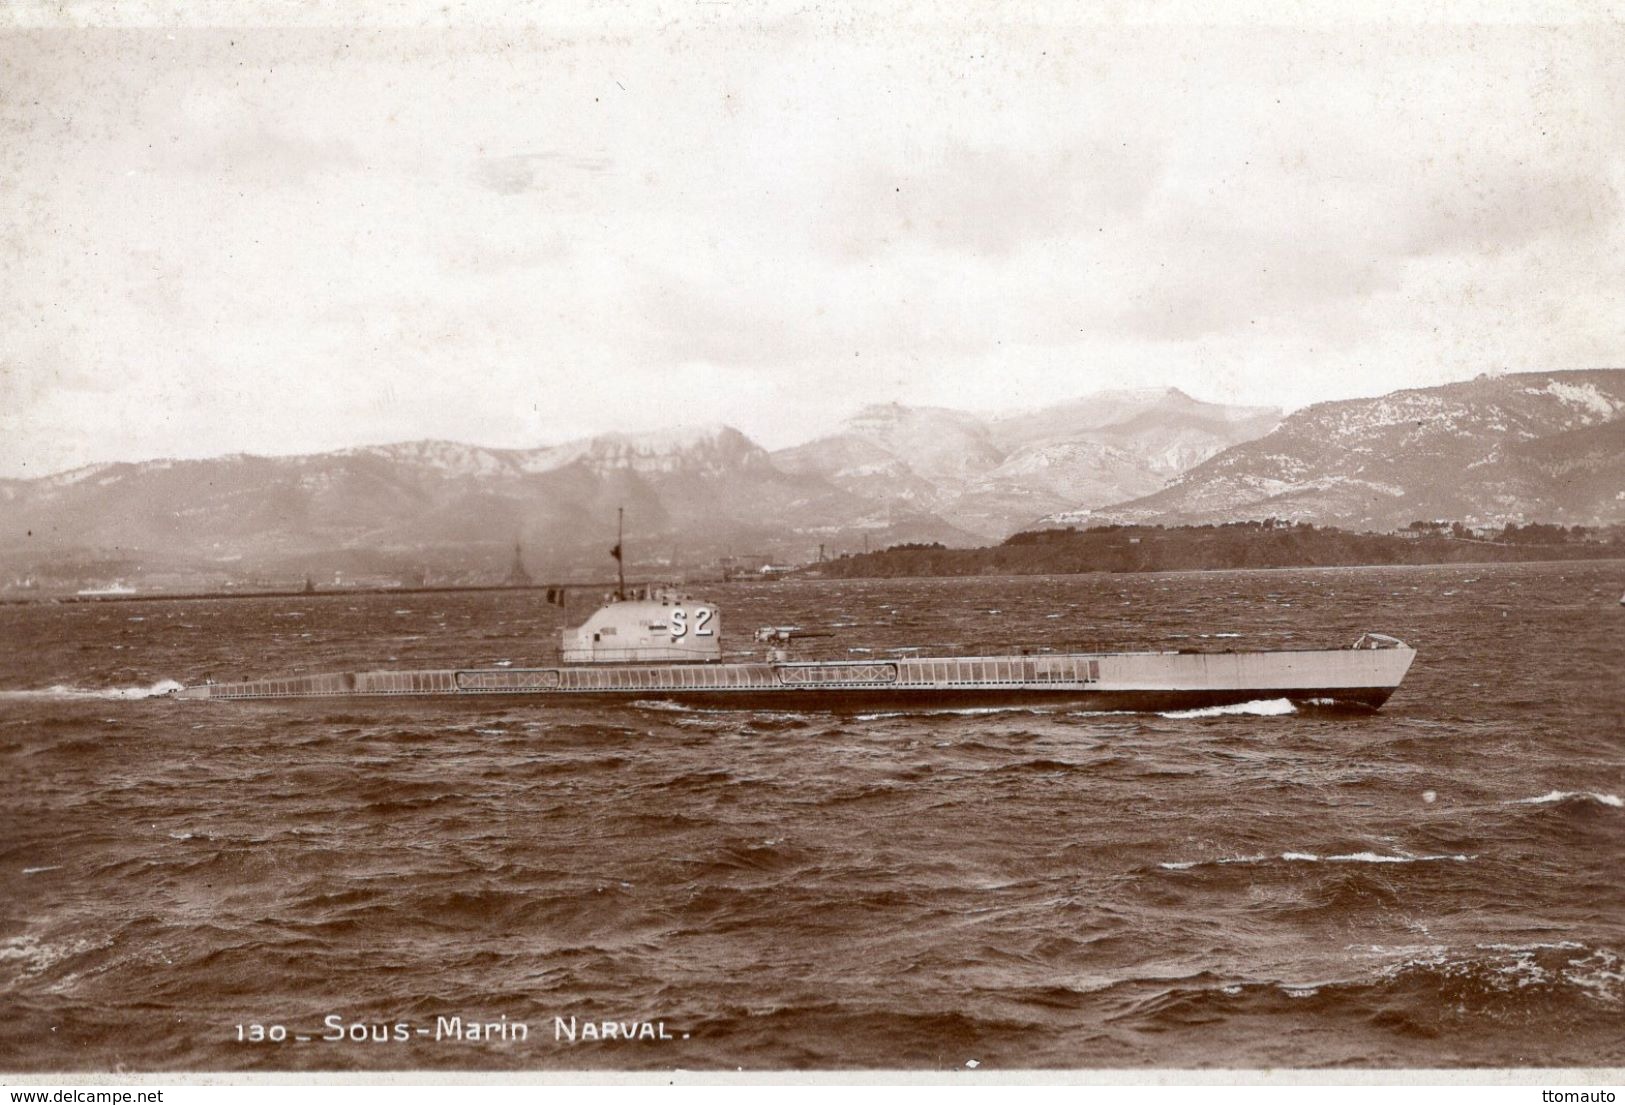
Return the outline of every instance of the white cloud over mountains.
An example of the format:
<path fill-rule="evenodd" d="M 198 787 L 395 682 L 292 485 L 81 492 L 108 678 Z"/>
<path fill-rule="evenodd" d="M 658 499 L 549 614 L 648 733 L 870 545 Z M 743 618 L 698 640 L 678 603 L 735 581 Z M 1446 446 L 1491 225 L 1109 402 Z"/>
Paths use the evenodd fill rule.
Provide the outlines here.
<path fill-rule="evenodd" d="M 905 25 L 876 16 L 762 18 L 721 13 L 569 27 L 41 30 L 0 33 L 1 124 L 0 178 L 11 198 L 0 303 L 0 475 L 37 475 L 92 460 L 249 451 L 293 452 L 426 436 L 523 447 L 598 431 L 726 420 L 774 446 L 809 437 L 870 400 L 1009 407 L 1118 386 L 1173 385 L 1212 400 L 1292 405 L 1512 368 L 1620 364 L 1623 33 L 1614 25 L 1105 26 L 987 20 Z"/>

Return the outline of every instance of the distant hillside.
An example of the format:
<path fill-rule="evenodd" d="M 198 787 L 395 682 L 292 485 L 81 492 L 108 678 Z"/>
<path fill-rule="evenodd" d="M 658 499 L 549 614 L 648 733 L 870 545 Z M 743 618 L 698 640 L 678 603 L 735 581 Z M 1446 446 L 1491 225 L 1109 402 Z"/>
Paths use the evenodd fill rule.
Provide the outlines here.
<path fill-rule="evenodd" d="M 1281 422 L 1275 410 L 1206 404 L 1174 389 L 1106 392 L 1033 410 L 985 416 L 941 408 L 883 405 L 864 408 L 837 434 L 771 454 L 731 426 L 680 428 L 653 434 L 609 434 L 532 449 L 494 449 L 442 441 L 420 441 L 313 455 L 103 464 L 33 480 L 0 480 L 0 591 L 162 575 L 175 580 L 364 576 L 485 582 L 505 575 L 517 539 L 534 574 L 606 571 L 618 507 L 626 508 L 629 561 L 651 572 L 709 565 L 728 555 L 788 563 L 901 543 L 969 547 L 1047 523 L 1200 523 L 1271 517 L 1355 529 L 1396 529 L 1419 519 L 1460 519 L 1476 526 L 1527 521 L 1598 525 L 1625 519 L 1625 370 L 1510 375 L 1306 408 Z"/>
<path fill-rule="evenodd" d="M 1046 530 L 1017 534 L 1002 544 L 978 549 L 951 549 L 940 545 L 912 544 L 838 559 L 812 569 L 825 577 L 850 578 L 1049 574 L 1448 563 L 1625 558 L 1625 532 L 1573 534 L 1558 532 L 1556 527 L 1534 526 L 1505 540 L 1459 539 L 1442 532 L 1408 536 L 1351 532 L 1299 523 L 1242 522 L 1195 527 L 1105 526 L 1084 530 Z"/>
<path fill-rule="evenodd" d="M 1164 489 L 1103 509 L 1083 507 L 1050 515 L 1047 524 L 1118 522 L 1188 524 L 1274 517 L 1365 530 L 1390 530 L 1420 519 L 1458 519 L 1477 526 L 1536 520 L 1565 524 L 1605 525 L 1625 520 L 1625 369 L 1511 374 L 1422 389 L 1400 391 L 1378 398 L 1317 404 L 1289 416 L 1274 432 L 1228 449 L 1185 472 Z"/>
<path fill-rule="evenodd" d="M 683 428 L 652 434 L 609 434 L 533 449 L 494 449 L 443 441 L 420 441 L 295 457 L 230 456 L 212 459 L 96 465 L 41 479 L 0 481 L 0 587 L 144 575 L 298 578 L 306 574 L 469 577 L 504 572 L 518 539 L 532 567 L 546 572 L 605 565 L 618 507 L 627 510 L 629 556 L 651 568 L 710 563 L 730 554 L 800 562 L 815 553 L 914 541 L 968 545 L 1009 532 L 1077 499 L 1156 487 L 1190 457 L 1218 450 L 1220 437 L 1245 432 L 1246 416 L 1171 392 L 1112 393 L 1000 419 L 932 408 L 870 407 L 853 418 L 845 434 L 772 455 L 730 426 Z"/>
<path fill-rule="evenodd" d="M 761 448 L 732 428 L 716 427 L 677 434 L 606 436 L 539 450 L 497 450 L 430 441 L 288 458 L 235 456 L 208 460 L 99 465 L 46 479 L 0 484 L 0 554 L 14 562 L 97 549 L 165 564 L 231 564 L 263 570 L 361 570 L 454 563 L 479 546 L 504 563 L 517 537 L 539 562 L 606 561 L 618 506 L 628 511 L 636 555 L 717 557 L 740 547 L 817 544 L 819 534 L 857 523 L 872 526 L 878 540 L 962 540 L 967 536 L 927 516 L 916 519 L 901 510 L 885 515 L 820 479 L 780 471 Z"/>
<path fill-rule="evenodd" d="M 1057 510 L 1109 504 L 1155 491 L 1180 472 L 1234 444 L 1260 436 L 1279 424 L 1280 412 L 1272 408 L 1231 407 L 1198 401 L 1175 388 L 1104 392 L 1038 409 L 984 417 L 957 410 L 889 404 L 866 408 L 848 421 L 840 433 L 773 454 L 773 461 L 787 471 L 820 476 L 844 490 L 872 502 L 928 509 L 950 524 L 985 538 L 999 539 Z"/>

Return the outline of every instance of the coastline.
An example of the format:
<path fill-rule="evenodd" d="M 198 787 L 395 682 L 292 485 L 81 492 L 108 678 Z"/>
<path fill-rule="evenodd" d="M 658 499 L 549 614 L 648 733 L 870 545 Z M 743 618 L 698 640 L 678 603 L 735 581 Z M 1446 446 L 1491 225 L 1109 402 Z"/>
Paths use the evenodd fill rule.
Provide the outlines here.
<path fill-rule="evenodd" d="M 1406 537 L 1310 527 L 1243 524 L 1211 527 L 1106 527 L 1088 530 L 1037 531 L 1019 534 L 1001 544 L 957 550 L 938 545 L 903 545 L 828 561 L 805 569 L 796 575 L 831 579 L 978 576 L 1001 577 L 1071 574 L 1137 574 L 1178 571 L 1252 570 L 1603 561 L 1625 558 L 1625 542 L 1588 540 L 1561 543 L 1495 542 L 1438 536 Z"/>
<path fill-rule="evenodd" d="M 1286 571 L 1335 571 L 1377 568 L 1494 567 L 1510 564 L 1625 563 L 1625 549 L 1607 549 L 1592 555 L 1560 557 L 1556 556 L 1484 560 L 1373 561 L 1329 564 L 1221 565 L 1194 567 L 1151 567 L 1127 570 L 970 571 L 927 573 L 891 573 L 831 575 L 807 569 L 771 580 L 694 580 L 693 585 L 723 584 L 756 587 L 782 582 L 904 581 L 957 578 L 1006 579 L 1103 575 L 1197 575 Z M 113 595 L 76 595 L 0 598 L 0 606 L 125 604 L 129 603 L 299 598 L 321 598 L 503 592 L 521 593 L 548 590 L 550 586 L 584 590 L 612 588 L 612 583 L 569 583 L 549 585 L 478 585 L 417 587 L 331 588 L 308 592 L 302 590 L 154 592 Z"/>

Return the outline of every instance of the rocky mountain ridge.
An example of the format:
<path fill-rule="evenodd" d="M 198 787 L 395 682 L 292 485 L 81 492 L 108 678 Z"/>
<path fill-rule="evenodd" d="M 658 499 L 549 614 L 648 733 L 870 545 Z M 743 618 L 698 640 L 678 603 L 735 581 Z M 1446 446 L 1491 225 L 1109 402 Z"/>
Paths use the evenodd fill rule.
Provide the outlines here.
<path fill-rule="evenodd" d="M 859 411 L 839 432 L 790 449 L 768 451 L 732 426 L 707 426 L 644 434 L 608 434 L 532 449 L 498 449 L 430 439 L 293 457 L 234 456 L 94 465 L 33 480 L 0 480 L 0 584 L 88 561 L 297 575 L 335 571 L 500 573 L 520 540 L 537 572 L 602 569 L 618 506 L 627 509 L 629 552 L 650 566 L 713 564 L 724 555 L 792 562 L 906 542 L 977 546 L 1035 526 L 1113 522 L 1200 523 L 1270 517 L 1357 529 L 1394 530 L 1418 519 L 1606 525 L 1625 520 L 1625 370 L 1514 374 L 1312 406 L 1281 420 L 1273 410 L 1205 404 L 1173 389 L 1104 393 L 1035 410 L 984 415 L 941 408 L 878 405 Z"/>
<path fill-rule="evenodd" d="M 1049 525 L 1117 523 L 1198 524 L 1269 518 L 1379 531 L 1400 528 L 1415 520 L 1455 520 L 1482 526 L 1540 521 L 1574 525 L 1611 525 L 1625 520 L 1625 369 L 1493 375 L 1431 388 L 1404 390 L 1376 398 L 1316 404 L 1290 415 L 1273 432 L 1233 447 L 1187 470 L 1164 488 L 1108 508 L 1058 512 L 1045 520 Z"/>
<path fill-rule="evenodd" d="M 616 508 L 625 507 L 645 545 L 659 544 L 661 554 L 713 558 L 735 548 L 830 532 L 867 520 L 884 539 L 964 540 L 966 536 L 930 518 L 881 517 L 822 480 L 780 472 L 762 448 L 729 426 L 655 435 L 613 434 L 538 450 L 499 450 L 441 441 L 421 441 L 294 457 L 234 456 L 214 459 L 99 465 L 36 481 L 10 481 L 0 486 L 0 555 L 11 561 L 67 550 L 134 551 L 172 561 L 242 561 L 271 571 L 339 549 L 369 549 L 380 563 L 454 563 L 471 547 L 502 557 L 517 538 L 542 562 L 571 563 L 612 539 Z"/>
<path fill-rule="evenodd" d="M 860 498 L 882 504 L 912 503 L 984 539 L 1001 539 L 1051 511 L 1101 506 L 1150 493 L 1186 468 L 1233 445 L 1270 431 L 1281 419 L 1275 408 L 1232 407 L 1198 401 L 1175 388 L 1104 392 L 1043 408 L 984 416 L 957 410 L 884 404 L 862 409 L 836 434 L 772 454 L 773 461 L 786 471 L 818 475 Z"/>

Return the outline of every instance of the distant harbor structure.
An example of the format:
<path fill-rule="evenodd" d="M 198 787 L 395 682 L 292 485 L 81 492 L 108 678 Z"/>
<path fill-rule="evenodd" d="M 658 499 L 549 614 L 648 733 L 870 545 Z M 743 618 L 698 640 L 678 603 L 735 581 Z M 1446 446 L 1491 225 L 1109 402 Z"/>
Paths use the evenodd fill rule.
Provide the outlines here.
<path fill-rule="evenodd" d="M 743 556 L 727 556 L 720 560 L 723 582 L 749 581 L 778 578 L 788 575 L 797 569 L 797 565 L 775 563 L 765 554 L 747 554 Z"/>
<path fill-rule="evenodd" d="M 83 597 L 97 597 L 128 596 L 137 594 L 137 589 L 127 584 L 122 578 L 111 583 L 83 588 L 77 591 L 77 595 Z"/>
<path fill-rule="evenodd" d="M 521 543 L 516 539 L 514 546 L 514 553 L 512 562 L 504 582 L 506 586 L 515 587 L 527 587 L 533 585 L 533 581 L 523 562 Z"/>

